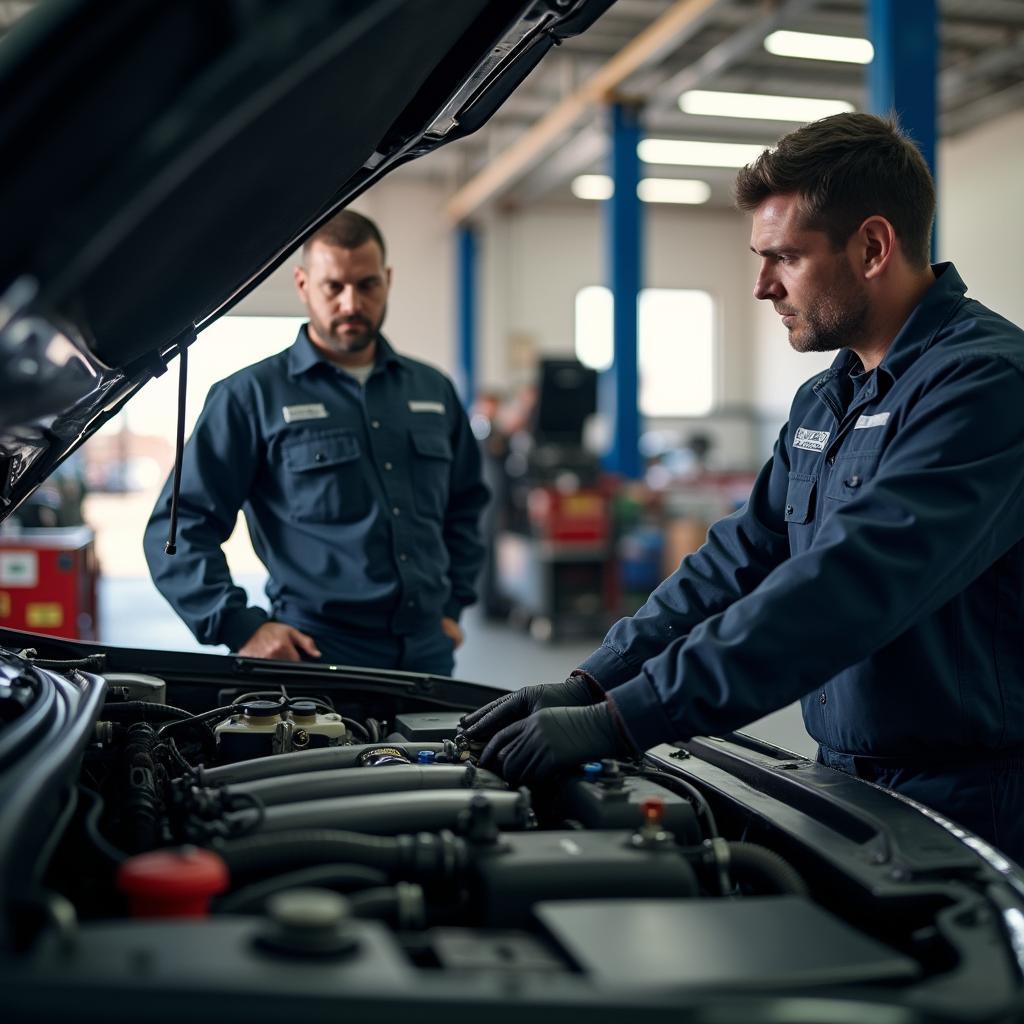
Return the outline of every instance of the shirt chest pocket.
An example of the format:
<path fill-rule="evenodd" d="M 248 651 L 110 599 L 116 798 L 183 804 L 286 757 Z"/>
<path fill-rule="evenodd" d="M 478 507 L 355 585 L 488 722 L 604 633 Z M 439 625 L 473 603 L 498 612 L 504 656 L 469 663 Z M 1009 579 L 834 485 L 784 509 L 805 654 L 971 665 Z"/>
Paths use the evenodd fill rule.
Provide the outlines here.
<path fill-rule="evenodd" d="M 810 543 L 813 535 L 814 521 L 814 505 L 817 480 L 816 476 L 794 473 L 789 476 L 784 517 L 788 527 L 791 553 L 795 554 L 805 549 Z"/>
<path fill-rule="evenodd" d="M 845 452 L 837 456 L 830 472 L 825 490 L 825 498 L 831 502 L 843 502 L 851 500 L 859 495 L 868 481 L 874 476 L 881 452 L 880 448 L 869 451 Z"/>
<path fill-rule="evenodd" d="M 357 437 L 350 430 L 319 433 L 287 442 L 282 448 L 285 471 L 283 482 L 287 490 L 286 496 L 293 518 L 300 522 L 322 523 L 355 521 L 368 515 L 371 507 L 371 497 L 363 479 L 359 461 L 361 452 Z"/>
<path fill-rule="evenodd" d="M 444 433 L 435 430 L 422 430 L 409 433 L 413 451 L 412 476 L 414 505 L 419 514 L 435 519 L 443 519 L 448 503 L 453 454 L 450 440 Z"/>

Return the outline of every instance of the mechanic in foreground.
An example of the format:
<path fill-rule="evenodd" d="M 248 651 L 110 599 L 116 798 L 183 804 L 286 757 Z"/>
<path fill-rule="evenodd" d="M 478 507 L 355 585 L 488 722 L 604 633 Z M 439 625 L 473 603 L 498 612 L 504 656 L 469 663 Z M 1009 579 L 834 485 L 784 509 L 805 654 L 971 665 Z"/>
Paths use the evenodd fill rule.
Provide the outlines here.
<path fill-rule="evenodd" d="M 307 658 L 366 667 L 395 668 L 450 675 L 462 634 L 458 621 L 462 609 L 475 600 L 474 582 L 485 552 L 477 525 L 487 498 L 477 446 L 452 383 L 440 371 L 397 353 L 380 333 L 392 277 L 381 234 L 371 220 L 344 210 L 307 240 L 293 280 L 310 317 L 291 347 L 214 385 L 185 450 L 179 510 L 178 553 L 170 557 L 163 551 L 170 509 L 170 480 L 160 495 L 145 534 L 145 551 L 154 582 L 201 643 L 225 644 L 242 655 L 295 661 Z M 271 614 L 249 604 L 245 591 L 233 583 L 221 546 L 233 532 L 239 508 L 244 510 L 254 549 L 268 570 Z"/>
<path fill-rule="evenodd" d="M 839 351 L 831 367 L 799 388 L 783 430 L 743 509 L 712 526 L 705 544 L 660 585 L 635 615 L 617 622 L 598 649 L 562 684 L 521 688 L 465 718 L 467 739 L 487 743 L 480 762 L 521 783 L 597 757 L 635 754 L 663 741 L 728 733 L 800 697 L 806 729 L 819 744 L 819 761 L 926 803 L 1024 863 L 1024 332 L 972 299 L 952 264 L 928 265 L 935 191 L 924 159 L 893 123 L 867 114 L 842 114 L 800 128 L 738 173 L 736 204 L 753 215 L 751 247 L 759 262 L 754 297 L 772 302 L 796 351 Z"/>

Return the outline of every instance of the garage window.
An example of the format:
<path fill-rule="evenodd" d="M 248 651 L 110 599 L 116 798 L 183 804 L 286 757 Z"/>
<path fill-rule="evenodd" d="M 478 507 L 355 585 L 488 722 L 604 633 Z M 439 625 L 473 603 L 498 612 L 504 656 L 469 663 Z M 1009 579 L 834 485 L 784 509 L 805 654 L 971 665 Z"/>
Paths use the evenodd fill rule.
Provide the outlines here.
<path fill-rule="evenodd" d="M 715 316 L 714 301 L 709 293 L 694 289 L 652 289 L 641 290 L 638 303 L 640 402 L 641 414 L 651 417 L 697 416 L 709 414 L 714 404 L 715 370 Z M 575 349 L 577 358 L 586 365 L 599 370 L 607 370 L 612 364 L 613 339 L 612 319 L 613 298 L 609 289 L 597 285 L 580 289 L 575 298 Z"/>

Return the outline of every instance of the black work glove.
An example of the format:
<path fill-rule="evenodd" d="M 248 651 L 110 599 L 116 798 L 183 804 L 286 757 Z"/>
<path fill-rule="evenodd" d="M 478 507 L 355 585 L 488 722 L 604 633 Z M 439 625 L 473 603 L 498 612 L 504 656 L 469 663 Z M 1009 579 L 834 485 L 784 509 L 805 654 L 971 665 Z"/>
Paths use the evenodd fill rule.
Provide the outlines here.
<path fill-rule="evenodd" d="M 560 770 L 603 758 L 631 756 L 635 753 L 614 718 L 611 706 L 604 701 L 590 706 L 545 708 L 505 728 L 491 739 L 480 758 L 480 765 L 498 773 L 511 785 L 536 782 Z"/>
<path fill-rule="evenodd" d="M 461 720 L 465 738 L 471 743 L 480 744 L 485 743 L 506 726 L 526 718 L 544 708 L 586 706 L 605 699 L 601 687 L 582 673 L 573 673 L 562 683 L 529 685 L 500 697 L 481 708 L 464 716 Z"/>

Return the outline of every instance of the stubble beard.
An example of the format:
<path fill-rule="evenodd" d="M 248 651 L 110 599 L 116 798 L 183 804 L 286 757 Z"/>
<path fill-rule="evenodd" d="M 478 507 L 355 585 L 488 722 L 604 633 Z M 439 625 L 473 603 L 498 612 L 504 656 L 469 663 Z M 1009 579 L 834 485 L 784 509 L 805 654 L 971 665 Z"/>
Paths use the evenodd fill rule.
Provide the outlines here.
<path fill-rule="evenodd" d="M 316 334 L 338 355 L 354 355 L 364 351 L 376 342 L 383 319 L 383 314 L 375 326 L 363 318 L 338 318 L 325 324 L 311 321 Z M 354 335 L 341 334 L 341 328 L 354 320 L 361 321 L 365 328 L 362 332 Z"/>
<path fill-rule="evenodd" d="M 798 352 L 833 352 L 845 347 L 854 347 L 866 336 L 870 310 L 867 295 L 858 288 L 851 272 L 846 270 L 828 294 L 804 314 L 797 330 L 789 328 L 789 340 L 792 348 Z"/>

